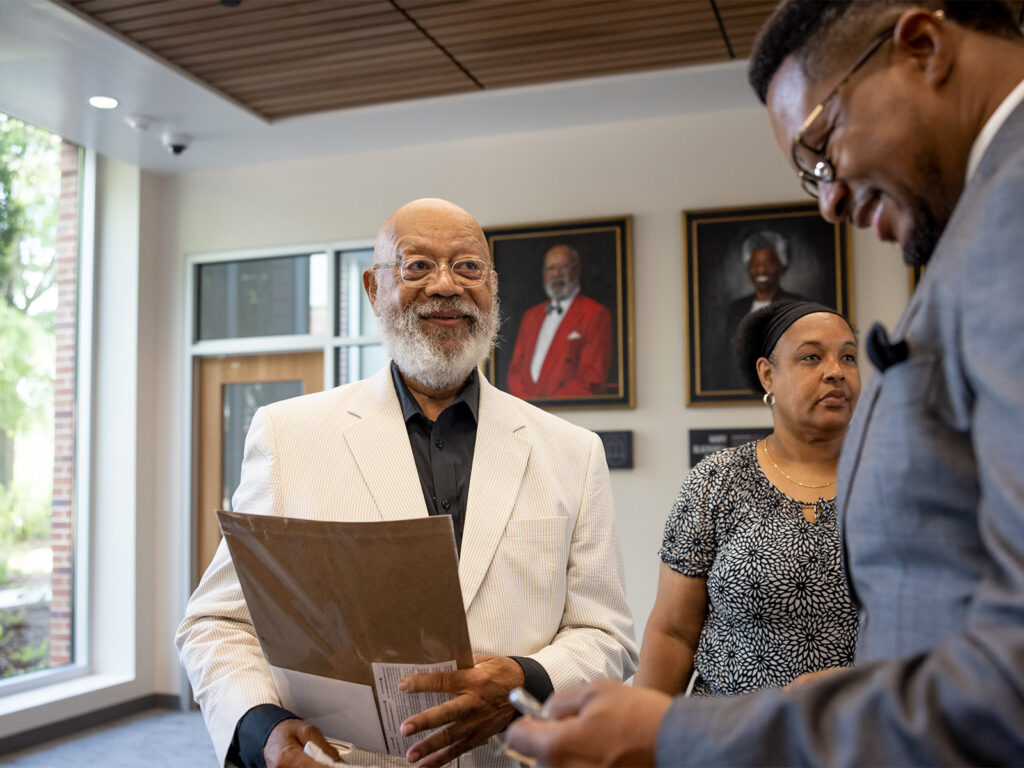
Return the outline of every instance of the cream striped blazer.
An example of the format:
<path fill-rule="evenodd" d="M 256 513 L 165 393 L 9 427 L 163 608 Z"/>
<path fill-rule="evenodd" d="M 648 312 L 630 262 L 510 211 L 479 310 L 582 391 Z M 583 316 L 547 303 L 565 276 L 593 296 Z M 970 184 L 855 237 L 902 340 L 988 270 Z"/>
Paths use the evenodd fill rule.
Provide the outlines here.
<path fill-rule="evenodd" d="M 608 470 L 599 437 L 498 390 L 481 378 L 478 426 L 458 573 L 474 652 L 532 657 L 545 667 L 556 690 L 604 676 L 623 680 L 634 672 L 637 657 L 632 618 L 628 608 Z M 389 365 L 368 380 L 277 403 L 257 410 L 247 437 L 240 484 L 233 498 L 233 509 L 242 512 L 326 520 L 374 521 L 426 516 L 427 510 Z M 253 705 L 280 702 L 255 635 L 224 541 L 191 599 L 175 640 L 222 765 L 237 721 Z M 497 764 L 493 740 L 461 759 L 463 766 Z"/>

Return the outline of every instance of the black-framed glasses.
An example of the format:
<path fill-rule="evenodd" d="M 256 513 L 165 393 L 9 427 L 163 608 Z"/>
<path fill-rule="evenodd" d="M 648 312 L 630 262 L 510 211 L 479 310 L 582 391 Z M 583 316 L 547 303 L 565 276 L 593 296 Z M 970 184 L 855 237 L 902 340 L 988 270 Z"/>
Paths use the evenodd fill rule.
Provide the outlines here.
<path fill-rule="evenodd" d="M 803 188 L 808 194 L 815 198 L 819 197 L 819 183 L 833 181 L 835 177 L 835 168 L 825 153 L 828 141 L 828 133 L 818 147 L 811 146 L 804 139 L 805 134 L 856 72 L 894 35 L 894 25 L 881 32 L 855 61 L 827 95 L 808 115 L 793 138 L 791 145 L 792 158 Z"/>
<path fill-rule="evenodd" d="M 413 258 L 373 265 L 374 270 L 382 268 L 398 267 L 403 281 L 409 287 L 420 287 L 440 278 L 440 269 L 448 269 L 455 283 L 463 287 L 475 287 L 484 283 L 491 269 L 487 261 L 476 257 L 465 257 L 448 264 L 438 264 L 435 260 L 424 258 Z"/>

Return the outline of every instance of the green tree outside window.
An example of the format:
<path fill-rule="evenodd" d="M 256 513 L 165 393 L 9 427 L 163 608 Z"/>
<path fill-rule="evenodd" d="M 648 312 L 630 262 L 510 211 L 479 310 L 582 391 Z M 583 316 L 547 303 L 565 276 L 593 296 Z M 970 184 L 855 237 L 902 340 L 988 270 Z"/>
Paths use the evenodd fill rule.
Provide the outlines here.
<path fill-rule="evenodd" d="M 52 487 L 54 378 L 55 374 L 56 246 L 60 181 L 60 137 L 0 113 L 0 677 L 47 666 L 45 606 L 19 605 L 9 610 L 1 602 L 21 589 L 36 595 L 49 584 L 48 550 Z"/>

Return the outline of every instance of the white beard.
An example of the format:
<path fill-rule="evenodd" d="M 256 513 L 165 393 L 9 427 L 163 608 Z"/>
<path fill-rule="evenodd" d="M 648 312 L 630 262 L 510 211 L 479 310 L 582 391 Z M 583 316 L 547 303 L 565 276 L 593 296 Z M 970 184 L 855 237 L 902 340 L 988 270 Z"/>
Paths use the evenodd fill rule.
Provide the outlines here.
<path fill-rule="evenodd" d="M 499 304 L 497 296 L 493 297 L 491 311 L 485 315 L 469 298 L 449 297 L 435 297 L 419 304 L 413 303 L 405 310 L 382 298 L 383 294 L 379 293 L 374 307 L 377 311 L 383 344 L 402 373 L 433 389 L 443 390 L 463 382 L 488 354 L 496 339 L 499 326 Z M 449 349 L 445 342 L 465 333 L 465 328 L 424 328 L 420 316 L 442 312 L 448 310 L 470 317 L 468 337 L 454 349 Z"/>
<path fill-rule="evenodd" d="M 579 289 L 579 281 L 564 280 L 566 281 L 557 281 L 560 284 L 556 285 L 556 281 L 546 282 L 544 285 L 545 292 L 551 301 L 561 301 L 566 299 Z"/>

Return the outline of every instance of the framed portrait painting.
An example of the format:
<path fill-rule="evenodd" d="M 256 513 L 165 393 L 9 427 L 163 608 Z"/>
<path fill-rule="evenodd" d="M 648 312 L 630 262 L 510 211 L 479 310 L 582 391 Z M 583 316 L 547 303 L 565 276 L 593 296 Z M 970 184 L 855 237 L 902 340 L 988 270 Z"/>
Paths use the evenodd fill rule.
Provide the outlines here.
<path fill-rule="evenodd" d="M 631 216 L 485 229 L 498 277 L 498 294 L 503 321 L 498 341 L 485 368 L 490 381 L 503 390 L 542 407 L 576 407 L 597 408 L 634 406 Z"/>
<path fill-rule="evenodd" d="M 760 399 L 742 384 L 731 342 L 741 321 L 748 313 L 778 298 L 806 299 L 831 306 L 853 322 L 849 278 L 849 247 L 846 221 L 835 226 L 821 219 L 815 202 L 740 208 L 726 208 L 683 212 L 689 355 L 687 404 L 749 404 Z"/>

